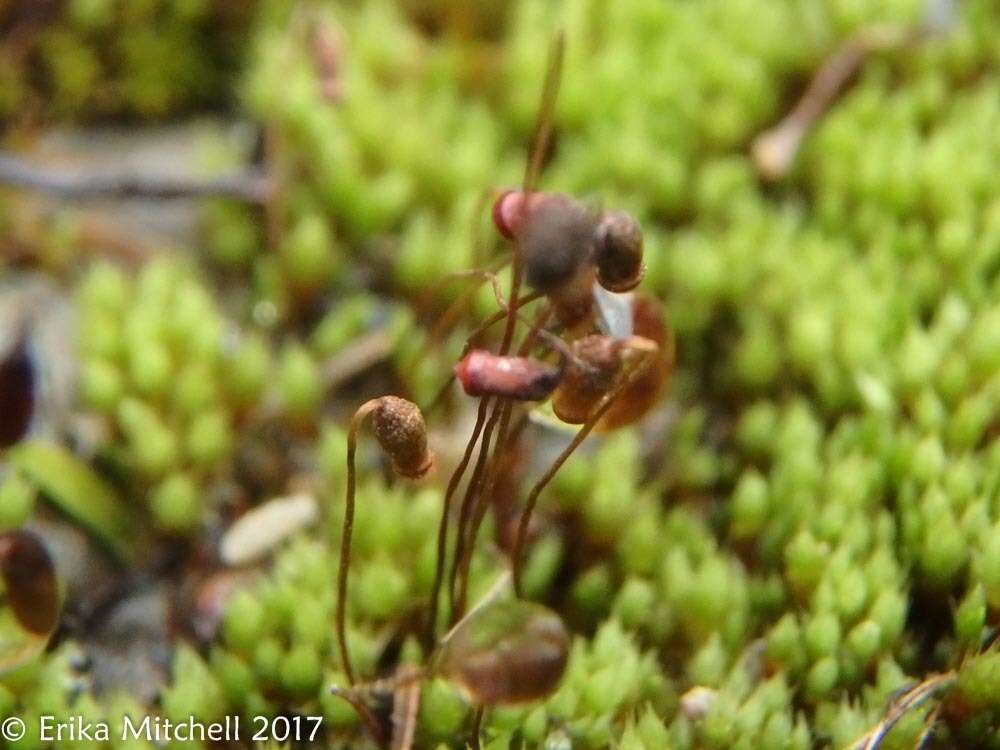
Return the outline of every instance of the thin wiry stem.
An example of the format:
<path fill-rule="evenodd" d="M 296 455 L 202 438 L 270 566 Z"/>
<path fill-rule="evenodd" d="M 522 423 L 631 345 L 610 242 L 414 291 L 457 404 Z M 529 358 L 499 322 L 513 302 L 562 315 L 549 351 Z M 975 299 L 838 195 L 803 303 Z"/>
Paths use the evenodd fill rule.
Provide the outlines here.
<path fill-rule="evenodd" d="M 345 690 L 335 687 L 330 689 L 332 694 L 345 700 L 355 711 L 361 719 L 379 746 L 383 748 L 388 748 L 388 738 L 384 729 L 379 721 L 372 711 L 364 702 L 361 696 L 352 689 Z"/>
<path fill-rule="evenodd" d="M 652 365 L 654 358 L 647 353 L 635 366 L 629 374 L 625 377 L 607 394 L 593 411 L 572 440 L 543 475 L 538 480 L 530 492 L 520 519 L 512 555 L 513 575 L 515 593 L 519 597 L 523 596 L 521 576 L 521 567 L 523 551 L 532 514 L 541 493 L 565 462 L 586 438 L 618 398 Z"/>
<path fill-rule="evenodd" d="M 488 469 L 487 478 L 484 490 L 474 501 L 469 540 L 464 549 L 464 555 L 456 562 L 459 566 L 459 594 L 457 598 L 460 613 L 463 610 L 467 597 L 472 555 L 484 517 L 498 477 L 502 467 L 502 457 L 510 453 L 517 436 L 509 434 L 509 426 L 514 403 L 508 400 L 503 406 L 500 416 L 499 436 Z M 539 310 L 518 351 L 518 356 L 526 356 L 534 346 L 538 338 L 545 335 L 544 326 L 551 316 L 553 311 L 550 305 Z M 562 356 L 573 356 L 567 352 Z"/>
<path fill-rule="evenodd" d="M 440 593 L 444 572 L 447 542 L 447 534 L 453 496 L 466 469 L 484 426 L 490 400 L 487 396 L 480 401 L 475 425 L 461 460 L 450 478 L 444 498 L 441 518 L 438 531 L 435 575 L 430 599 L 426 642 L 432 645 L 434 641 Z"/>
<path fill-rule="evenodd" d="M 351 545 L 354 519 L 356 474 L 355 459 L 358 430 L 367 416 L 378 406 L 379 400 L 373 399 L 366 402 L 355 412 L 350 424 L 347 441 L 347 484 L 345 502 L 345 510 L 339 561 L 336 610 L 335 619 L 338 644 L 342 665 L 349 684 L 353 687 L 355 680 L 346 641 L 346 602 L 348 575 L 351 559 Z"/>
<path fill-rule="evenodd" d="M 775 126 L 759 135 L 752 144 L 752 155 L 758 170 L 765 179 L 778 180 L 787 173 L 805 137 L 871 53 L 900 46 L 918 38 L 918 30 L 893 23 L 864 27 L 852 35 L 825 60 L 790 113 Z"/>
<path fill-rule="evenodd" d="M 484 430 L 482 442 L 475 466 L 461 505 L 458 524 L 455 555 L 450 569 L 449 586 L 451 608 L 449 622 L 452 626 L 464 613 L 464 600 L 459 600 L 457 583 L 460 564 L 466 553 L 468 527 L 474 505 L 482 486 L 483 475 L 494 431 L 499 418 L 499 408 L 504 400 L 498 399 Z"/>
<path fill-rule="evenodd" d="M 391 746 L 391 750 L 411 750 L 413 745 L 421 694 L 421 683 L 419 679 L 402 679 L 394 694 L 392 719 L 393 727 Z"/>
<path fill-rule="evenodd" d="M 534 140 L 527 164 L 522 190 L 522 206 L 528 206 L 531 193 L 536 189 L 541 170 L 542 163 L 550 141 L 555 103 L 558 96 L 564 53 L 564 34 L 560 31 L 555 36 L 550 51 L 548 68 L 544 84 Z M 499 354 L 504 355 L 508 353 L 513 338 L 523 271 L 523 260 L 518 241 L 514 241 L 512 251 L 513 255 L 512 262 L 513 268 L 509 298 L 507 323 L 500 349 Z"/>
<path fill-rule="evenodd" d="M 485 706 L 478 706 L 475 711 L 472 730 L 472 744 L 473 750 L 480 750 L 481 746 L 481 737 L 480 739 L 485 712 Z"/>
<path fill-rule="evenodd" d="M 470 283 L 450 305 L 434 324 L 427 336 L 427 342 L 423 348 L 423 353 L 430 351 L 431 347 L 442 339 L 472 302 L 482 283 L 490 281 L 501 310 L 499 320 L 506 316 L 507 304 L 503 297 L 496 274 L 509 264 L 510 259 L 506 258 L 499 261 L 489 268 L 478 268 L 449 274 L 449 278 L 460 279 L 473 279 L 474 283 Z"/>

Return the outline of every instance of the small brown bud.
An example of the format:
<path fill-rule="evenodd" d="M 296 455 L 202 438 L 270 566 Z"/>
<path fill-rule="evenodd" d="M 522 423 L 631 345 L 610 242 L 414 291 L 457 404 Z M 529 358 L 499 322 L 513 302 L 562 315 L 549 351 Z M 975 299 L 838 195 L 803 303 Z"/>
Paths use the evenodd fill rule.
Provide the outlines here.
<path fill-rule="evenodd" d="M 555 613 L 540 605 L 522 600 L 506 600 L 488 605 L 470 615 L 445 642 L 436 661 L 438 671 L 459 686 L 475 704 L 485 706 L 522 703 L 543 698 L 555 690 L 564 673 L 568 657 L 569 637 L 563 622 Z"/>
<path fill-rule="evenodd" d="M 615 210 L 602 213 L 595 231 L 595 260 L 598 271 L 598 282 L 606 289 L 613 292 L 623 292 L 631 290 L 641 282 L 645 271 L 643 263 L 643 238 L 641 229 L 637 221 L 625 211 Z"/>
<path fill-rule="evenodd" d="M 418 479 L 427 474 L 434 462 L 433 456 L 428 447 L 426 424 L 419 408 L 408 400 L 393 396 L 384 396 L 379 399 L 372 415 L 373 430 L 376 438 L 383 449 L 391 458 L 394 471 L 401 476 L 411 479 Z"/>

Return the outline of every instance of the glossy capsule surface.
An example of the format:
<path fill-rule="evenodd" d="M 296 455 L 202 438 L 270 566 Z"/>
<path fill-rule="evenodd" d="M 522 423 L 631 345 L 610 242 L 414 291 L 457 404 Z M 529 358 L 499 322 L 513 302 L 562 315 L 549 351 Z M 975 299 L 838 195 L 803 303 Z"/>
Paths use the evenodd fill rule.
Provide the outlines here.
<path fill-rule="evenodd" d="M 455 366 L 454 371 L 466 394 L 477 397 L 486 396 L 498 396 L 523 401 L 540 401 L 548 397 L 559 383 L 562 373 L 562 368 L 532 358 L 512 356 L 500 356 L 484 350 L 472 350 Z"/>
<path fill-rule="evenodd" d="M 438 672 L 458 685 L 474 704 L 486 706 L 523 703 L 546 697 L 557 687 L 564 673 L 568 657 L 569 636 L 561 619 L 552 611 L 538 604 L 521 600 L 495 602 L 472 613 L 444 643 L 435 661 Z"/>

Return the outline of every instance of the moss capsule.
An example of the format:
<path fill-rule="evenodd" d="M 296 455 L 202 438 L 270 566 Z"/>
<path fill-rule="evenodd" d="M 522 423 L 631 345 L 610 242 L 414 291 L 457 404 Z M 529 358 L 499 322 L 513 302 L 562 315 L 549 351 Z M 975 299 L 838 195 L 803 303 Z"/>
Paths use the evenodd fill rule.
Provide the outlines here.
<path fill-rule="evenodd" d="M 40 540 L 33 534 L 23 531 L 11 531 L 0 535 L 0 601 L 4 602 L 0 609 L 0 675 L 28 661 L 41 652 L 58 623 L 59 615 L 59 594 L 53 562 Z"/>
<path fill-rule="evenodd" d="M 436 671 L 457 684 L 475 705 L 486 706 L 523 703 L 543 698 L 555 690 L 564 673 L 568 657 L 569 637 L 562 621 L 555 613 L 540 605 L 522 600 L 494 602 L 473 613 L 444 641 L 435 661 Z"/>
<path fill-rule="evenodd" d="M 613 210 L 602 213 L 595 229 L 594 247 L 598 282 L 606 289 L 613 292 L 625 292 L 635 288 L 642 281 L 645 271 L 643 260 L 643 238 L 641 229 L 637 221 L 627 211 Z"/>
<path fill-rule="evenodd" d="M 454 368 L 455 374 L 467 394 L 473 396 L 499 396 L 522 401 L 541 401 L 548 397 L 559 383 L 563 372 L 560 367 L 526 357 L 502 356 L 481 350 L 472 350 Z"/>

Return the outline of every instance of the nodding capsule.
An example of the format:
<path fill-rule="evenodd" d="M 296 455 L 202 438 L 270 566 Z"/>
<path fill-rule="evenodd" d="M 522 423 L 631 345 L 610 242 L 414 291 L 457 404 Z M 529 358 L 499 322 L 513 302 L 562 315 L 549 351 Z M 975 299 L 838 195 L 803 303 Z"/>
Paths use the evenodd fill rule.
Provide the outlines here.
<path fill-rule="evenodd" d="M 472 350 L 454 367 L 454 371 L 465 392 L 471 396 L 498 396 L 523 401 L 541 401 L 548 397 L 559 383 L 562 376 L 562 367 L 525 357 L 509 356 L 500 356 L 484 350 Z"/>
<path fill-rule="evenodd" d="M 646 415 L 657 403 L 672 374 L 674 362 L 674 340 L 672 331 L 665 321 L 661 303 L 651 295 L 637 294 L 634 299 L 632 316 L 634 337 L 655 343 L 658 347 L 653 360 L 611 406 L 596 427 L 596 432 L 605 432 L 634 423 Z"/>
<path fill-rule="evenodd" d="M 33 534 L 25 531 L 10 531 L 0 535 L 0 578 L 3 584 L 3 594 L 17 621 L 27 632 L 37 637 L 46 636 L 54 630 L 59 618 L 59 597 L 54 564 L 42 542 Z"/>
<path fill-rule="evenodd" d="M 419 408 L 413 403 L 405 399 L 393 396 L 384 396 L 379 399 L 372 413 L 373 432 L 381 447 L 391 458 L 394 471 L 405 478 L 416 479 L 423 477 L 431 468 L 434 462 L 434 457 L 428 447 L 426 424 Z"/>
<path fill-rule="evenodd" d="M 627 345 L 627 341 L 602 335 L 594 334 L 575 341 L 572 346 L 573 357 L 569 360 L 563 378 L 553 396 L 552 406 L 557 418 L 569 424 L 583 424 L 599 402 L 613 387 L 621 370 L 623 351 Z"/>
<path fill-rule="evenodd" d="M 641 229 L 637 221 L 625 211 L 613 210 L 602 213 L 595 229 L 595 261 L 601 286 L 613 292 L 624 292 L 633 289 L 641 282 L 645 271 L 643 263 L 643 238 Z"/>
<path fill-rule="evenodd" d="M 516 704 L 544 698 L 556 689 L 564 673 L 569 651 L 569 636 L 560 617 L 541 605 L 521 600 L 506 600 L 491 604 L 470 615 L 443 644 L 435 663 L 438 672 L 458 685 L 475 705 L 488 706 Z"/>

